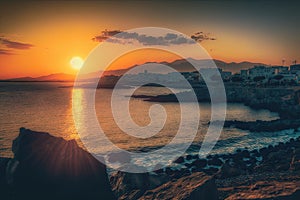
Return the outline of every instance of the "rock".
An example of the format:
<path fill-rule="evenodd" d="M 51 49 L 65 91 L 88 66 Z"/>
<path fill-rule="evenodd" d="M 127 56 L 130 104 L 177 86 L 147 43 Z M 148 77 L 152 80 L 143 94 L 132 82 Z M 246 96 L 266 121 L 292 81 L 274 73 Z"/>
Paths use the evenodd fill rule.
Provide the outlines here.
<path fill-rule="evenodd" d="M 177 180 L 169 182 L 159 187 L 149 191 L 145 192 L 145 194 L 139 198 L 140 200 L 165 199 L 174 199 L 174 198 L 182 200 L 218 200 L 218 192 L 213 178 L 204 174 L 205 173 L 198 172 L 191 175 L 183 177 Z"/>
<path fill-rule="evenodd" d="M 123 196 L 127 196 L 131 195 L 132 192 L 137 191 L 142 191 L 138 193 L 141 195 L 146 190 L 148 186 L 147 184 L 149 174 L 147 173 L 128 173 L 119 171 L 112 176 L 111 181 L 112 189 L 114 192 L 119 198 Z"/>
<path fill-rule="evenodd" d="M 242 173 L 242 172 L 239 168 L 232 166 L 227 162 L 221 167 L 221 168 L 219 172 L 216 176 L 217 177 L 221 179 L 228 178 L 230 178 L 241 175 Z"/>
<path fill-rule="evenodd" d="M 204 168 L 207 164 L 207 160 L 205 159 L 197 159 L 199 160 L 194 160 L 196 161 L 192 162 L 192 166 L 195 166 L 197 168 Z"/>
<path fill-rule="evenodd" d="M 164 169 L 163 168 L 164 166 L 162 164 L 158 163 L 153 169 L 154 172 L 158 174 L 164 173 Z"/>
<path fill-rule="evenodd" d="M 61 138 L 54 137 L 47 133 L 39 132 L 35 132 L 21 127 L 19 136 L 14 140 L 12 149 L 14 153 L 14 157 L 8 165 L 7 172 L 11 182 L 14 200 L 34 199 L 79 199 L 115 199 L 114 195 L 111 190 L 109 183 L 105 165 L 100 162 L 89 153 L 79 147 L 75 140 L 67 141 Z"/>
<path fill-rule="evenodd" d="M 259 152 L 263 157 L 269 153 L 270 152 L 268 148 L 264 147 L 260 149 Z"/>
<path fill-rule="evenodd" d="M 170 167 L 166 167 L 165 172 L 166 174 L 170 176 L 174 174 L 174 170 Z"/>
<path fill-rule="evenodd" d="M 194 165 L 191 163 L 186 163 L 184 165 L 188 168 L 190 168 Z"/>
<path fill-rule="evenodd" d="M 298 148 L 293 151 L 293 156 L 291 162 L 290 168 L 291 170 L 300 171 L 300 147 L 298 150 Z"/>
<path fill-rule="evenodd" d="M 11 159 L 12 158 L 4 158 L 0 157 L 0 188 L 1 192 L 0 193 L 1 199 L 10 199 L 10 189 L 7 181 L 7 177 L 6 172 L 7 166 Z"/>
<path fill-rule="evenodd" d="M 186 158 L 186 160 L 192 160 L 193 159 L 192 155 L 187 155 Z"/>
<path fill-rule="evenodd" d="M 244 158 L 250 158 L 250 152 L 248 150 L 244 150 L 241 152 L 241 156 Z"/>
<path fill-rule="evenodd" d="M 250 156 L 251 155 L 255 157 L 260 157 L 261 155 L 258 150 L 254 150 L 250 152 Z"/>
<path fill-rule="evenodd" d="M 174 161 L 174 163 L 180 164 L 184 162 L 184 159 L 181 155 L 179 158 Z"/>
<path fill-rule="evenodd" d="M 213 175 L 217 173 L 219 170 L 218 168 L 214 167 L 210 167 L 207 169 L 203 169 L 203 173 L 204 172 L 209 175 Z"/>
<path fill-rule="evenodd" d="M 220 166 L 224 163 L 221 161 L 221 159 L 214 157 L 213 159 L 209 160 L 208 161 L 208 165 Z"/>
<path fill-rule="evenodd" d="M 146 189 L 153 189 L 171 180 L 171 179 L 168 175 L 164 174 L 160 175 L 153 175 L 149 174 L 148 181 L 148 188 Z"/>
<path fill-rule="evenodd" d="M 275 171 L 285 171 L 289 169 L 292 161 L 292 153 L 288 154 L 286 150 L 280 150 L 276 151 L 270 152 L 267 154 L 266 153 L 263 161 L 260 165 L 255 168 L 256 169 L 260 171 L 270 171 L 268 172 Z"/>
<path fill-rule="evenodd" d="M 119 171 L 119 172 L 114 173 L 111 178 L 111 185 L 113 186 L 113 190 L 118 197 L 118 199 L 136 199 L 143 195 L 146 190 L 150 190 L 155 188 L 171 180 L 170 176 L 166 174 L 154 175 L 155 174 L 145 173 L 128 173 Z"/>
<path fill-rule="evenodd" d="M 191 174 L 189 169 L 183 168 L 182 169 L 174 171 L 174 173 L 171 177 L 175 179 L 178 179 L 184 176 L 190 175 Z"/>

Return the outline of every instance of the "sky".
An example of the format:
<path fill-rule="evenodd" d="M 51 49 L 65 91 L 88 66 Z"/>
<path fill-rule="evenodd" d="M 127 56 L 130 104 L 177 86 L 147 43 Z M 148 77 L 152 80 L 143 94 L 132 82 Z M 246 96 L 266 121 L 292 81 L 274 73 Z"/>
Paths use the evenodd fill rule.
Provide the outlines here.
<path fill-rule="evenodd" d="M 7 78 L 27 76 L 33 77 L 55 73 L 77 74 L 77 71 L 70 64 L 70 60 L 75 57 L 87 58 L 89 54 L 101 41 L 93 39 L 101 34 L 102 30 L 119 30 L 124 31 L 135 28 L 144 27 L 162 27 L 178 31 L 189 36 L 201 31 L 215 39 L 204 40 L 200 43 L 207 51 L 212 58 L 229 62 L 238 62 L 247 61 L 278 65 L 285 59 L 288 66 L 294 60 L 300 61 L 300 12 L 298 12 L 300 4 L 296 1 L 231 1 L 96 1 L 45 1 L 5 2 L 1 1 L 0 6 L 0 79 Z M 143 52 L 118 62 L 118 66 L 139 64 L 153 59 L 169 61 L 176 58 L 166 53 L 155 55 Z"/>

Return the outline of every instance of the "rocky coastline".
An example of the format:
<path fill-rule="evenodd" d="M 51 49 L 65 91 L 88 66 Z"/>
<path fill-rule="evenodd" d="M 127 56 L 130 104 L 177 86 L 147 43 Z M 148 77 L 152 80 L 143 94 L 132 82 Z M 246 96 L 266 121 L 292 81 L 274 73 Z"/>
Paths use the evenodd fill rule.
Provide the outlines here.
<path fill-rule="evenodd" d="M 241 103 L 254 109 L 267 109 L 273 112 L 278 112 L 281 118 L 288 119 L 298 119 L 300 115 L 300 91 L 299 87 L 293 88 L 282 87 L 278 88 L 271 87 L 263 88 L 247 86 L 244 87 L 239 85 L 237 86 L 225 85 L 226 95 L 226 99 L 228 103 Z M 175 94 L 167 94 L 165 95 L 158 95 L 154 96 L 142 95 L 133 95 L 132 98 L 141 98 L 146 101 L 155 102 L 178 102 Z M 198 87 L 193 89 L 195 93 L 199 102 L 211 102 L 209 92 L 206 86 Z M 177 93 L 184 101 L 191 101 L 191 97 L 192 93 L 188 91 Z"/>
<path fill-rule="evenodd" d="M 175 167 L 170 166 L 150 173 L 136 174 L 117 171 L 108 176 L 105 166 L 84 150 L 79 147 L 74 140 L 66 141 L 61 138 L 54 137 L 47 133 L 37 132 L 21 128 L 19 136 L 14 140 L 12 148 L 15 158 L 0 158 L 0 177 L 1 199 L 123 199 L 206 199 L 228 199 L 289 199 L 296 200 L 300 198 L 300 138 L 292 139 L 285 143 L 281 143 L 260 149 L 250 151 L 246 149 L 237 150 L 234 154 L 211 155 L 204 159 L 200 159 L 197 155 L 188 155 L 180 157 L 174 161 Z M 126 159 L 130 162 L 130 157 Z"/>
<path fill-rule="evenodd" d="M 225 84 L 227 102 L 232 103 L 241 103 L 253 109 L 266 109 L 279 114 L 280 119 L 269 121 L 257 121 L 245 122 L 236 120 L 234 121 L 225 121 L 225 127 L 232 127 L 255 132 L 267 132 L 278 131 L 286 129 L 296 129 L 300 127 L 300 122 L 299 118 L 300 114 L 300 88 L 273 88 L 275 87 L 267 88 L 232 86 L 226 86 Z M 134 95 L 133 98 L 140 98 L 145 101 L 156 102 L 178 102 L 177 98 L 175 94 L 169 94 L 167 95 L 148 96 L 146 95 Z M 210 97 L 208 89 L 204 86 L 201 88 L 193 88 L 199 102 L 210 102 Z M 191 101 L 191 92 L 186 91 L 176 94 L 185 101 Z"/>
<path fill-rule="evenodd" d="M 113 190 L 117 195 L 119 199 L 171 199 L 172 194 L 177 196 L 179 188 L 181 192 L 178 199 L 281 199 L 287 199 L 296 200 L 300 198 L 300 137 L 287 142 L 250 151 L 246 149 L 238 150 L 232 154 L 217 155 L 209 156 L 205 159 L 201 159 L 196 155 L 188 155 L 183 157 L 179 157 L 174 163 L 182 167 L 167 167 L 151 173 L 139 174 L 131 174 L 120 172 L 115 172 L 110 179 Z M 191 190 L 190 184 L 195 185 L 202 181 L 206 183 Z M 198 198 L 191 197 L 194 190 L 199 192 Z M 205 193 L 212 196 L 203 196 L 202 191 L 211 191 Z"/>

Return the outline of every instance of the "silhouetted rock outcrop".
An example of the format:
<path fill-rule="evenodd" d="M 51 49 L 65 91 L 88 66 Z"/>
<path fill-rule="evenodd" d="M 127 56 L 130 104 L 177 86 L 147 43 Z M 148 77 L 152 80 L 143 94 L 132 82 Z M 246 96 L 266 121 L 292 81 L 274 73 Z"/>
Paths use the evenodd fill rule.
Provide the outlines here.
<path fill-rule="evenodd" d="M 0 194 L 0 198 L 5 200 L 8 199 L 9 199 L 10 194 L 9 187 L 7 183 L 6 176 L 6 169 L 10 160 L 12 159 L 10 158 L 0 158 L 0 192 L 1 190 Z"/>
<path fill-rule="evenodd" d="M 101 163 L 90 154 L 78 146 L 75 140 L 67 141 L 61 138 L 54 137 L 47 133 L 35 132 L 21 127 L 19 136 L 13 142 L 12 150 L 14 154 L 14 158 L 9 160 L 5 167 L 6 169 L 5 177 L 7 184 L 10 189 L 9 199 L 17 200 L 21 200 L 29 199 L 33 200 L 38 199 L 65 199 L 115 199 L 109 183 L 105 165 Z M 3 171 L 1 166 L 1 173 Z"/>

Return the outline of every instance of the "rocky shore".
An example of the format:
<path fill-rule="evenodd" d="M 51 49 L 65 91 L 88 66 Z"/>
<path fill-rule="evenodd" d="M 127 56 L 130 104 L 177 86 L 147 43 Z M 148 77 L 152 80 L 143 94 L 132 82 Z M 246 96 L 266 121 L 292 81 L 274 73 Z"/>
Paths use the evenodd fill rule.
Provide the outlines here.
<path fill-rule="evenodd" d="M 233 154 L 229 154 L 208 156 L 206 159 L 199 159 L 198 155 L 188 155 L 184 157 L 180 157 L 175 161 L 176 167 L 167 167 L 151 173 L 139 174 L 131 174 L 120 172 L 115 172 L 110 179 L 114 191 L 119 199 L 173 199 L 171 195 L 177 195 L 178 199 L 244 199 L 283 199 L 298 200 L 300 197 L 300 137 L 285 143 L 280 143 L 274 146 L 271 145 L 262 149 L 249 151 L 247 149 L 239 150 Z M 191 195 L 197 193 L 197 198 Z"/>
<path fill-rule="evenodd" d="M 216 155 L 211 155 L 204 159 L 200 159 L 197 155 L 188 155 L 180 157 L 170 166 L 150 173 L 136 174 L 117 172 L 112 173 L 109 178 L 105 166 L 77 145 L 75 141 L 66 141 L 61 138 L 54 137 L 47 133 L 37 132 L 22 128 L 19 135 L 14 141 L 12 149 L 14 153 L 14 158 L 0 158 L 0 179 L 1 199 L 120 199 L 201 199 L 205 200 L 224 199 L 289 199 L 296 200 L 300 199 L 300 137 L 286 142 L 256 150 L 241 149 L 232 154 Z M 126 158 L 129 162 L 131 158 Z"/>
<path fill-rule="evenodd" d="M 265 88 L 234 86 L 226 86 L 225 88 L 226 90 L 227 102 L 232 103 L 242 103 L 247 106 L 253 109 L 267 109 L 273 112 L 277 112 L 281 119 L 270 121 L 255 121 L 251 122 L 235 121 L 225 121 L 225 127 L 233 127 L 254 132 L 267 132 L 278 131 L 288 129 L 296 129 L 300 127 L 300 122 L 299 118 L 300 114 L 300 88 Z M 176 102 L 178 101 L 175 94 L 169 94 L 167 95 L 148 96 L 146 95 L 134 95 L 133 98 L 140 98 L 146 101 L 155 102 Z M 210 102 L 210 96 L 207 88 L 205 86 L 197 88 L 193 88 L 199 102 Z M 191 101 L 191 92 L 186 91 L 176 94 L 185 101 Z"/>

